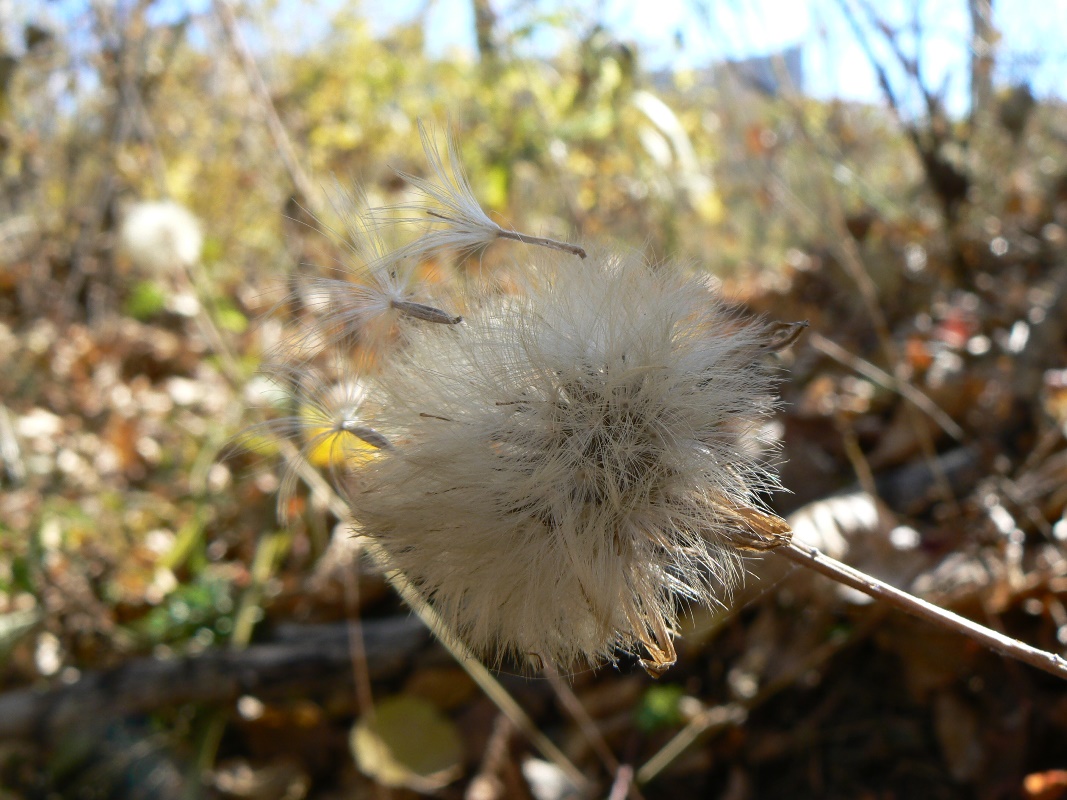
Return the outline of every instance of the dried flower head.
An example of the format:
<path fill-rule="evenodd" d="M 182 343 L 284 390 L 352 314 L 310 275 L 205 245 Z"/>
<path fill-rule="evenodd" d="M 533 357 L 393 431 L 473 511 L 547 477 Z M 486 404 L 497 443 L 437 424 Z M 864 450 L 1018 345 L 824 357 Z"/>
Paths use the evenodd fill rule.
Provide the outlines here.
<path fill-rule="evenodd" d="M 786 527 L 761 509 L 760 493 L 778 485 L 750 441 L 774 406 L 773 379 L 761 356 L 768 339 L 763 325 L 748 323 L 725 307 L 708 281 L 649 266 L 636 256 L 597 253 L 585 262 L 559 258 L 539 265 L 518 297 L 487 297 L 463 327 L 423 330 L 378 380 L 373 424 L 396 444 L 395 449 L 368 462 L 351 477 L 349 504 L 362 532 L 376 539 L 391 561 L 433 604 L 459 638 L 479 653 L 560 664 L 610 659 L 617 649 L 642 649 L 649 670 L 663 670 L 674 661 L 672 638 L 682 601 L 712 602 L 717 588 L 734 586 L 742 571 L 738 548 L 765 548 L 780 543 Z"/>
<path fill-rule="evenodd" d="M 317 412 L 292 424 L 310 433 L 305 456 L 325 442 L 358 442 L 342 483 L 358 531 L 376 541 L 388 563 L 431 603 L 453 635 L 483 657 L 570 666 L 578 660 L 597 664 L 623 650 L 639 652 L 646 669 L 657 675 L 675 662 L 672 638 L 685 602 L 711 603 L 741 580 L 743 550 L 765 550 L 788 541 L 788 527 L 763 507 L 762 494 L 779 486 L 757 442 L 762 424 L 775 407 L 774 380 L 766 352 L 789 345 L 800 329 L 747 320 L 724 304 L 711 281 L 668 265 L 650 265 L 637 255 L 597 251 L 500 228 L 478 206 L 450 140 L 448 164 L 422 129 L 434 180 L 410 178 L 427 203 L 406 208 L 432 227 L 410 244 L 387 253 L 375 233 L 393 211 L 349 212 L 345 239 L 358 264 L 352 280 L 315 284 L 327 296 L 320 331 L 329 343 L 332 328 L 353 329 L 358 337 L 400 314 L 408 325 L 403 342 L 374 370 L 365 399 L 337 415 L 334 403 L 306 396 L 299 404 Z M 467 290 L 464 324 L 412 294 L 414 269 L 430 252 L 479 250 L 500 239 L 548 248 L 517 277 L 518 291 Z M 301 379 L 299 365 L 288 373 L 301 392 L 316 382 Z"/>
<path fill-rule="evenodd" d="M 299 414 L 257 430 L 300 439 L 301 460 L 285 474 L 283 500 L 309 462 L 325 464 L 339 478 L 359 533 L 374 539 L 387 566 L 405 574 L 396 585 L 433 629 L 492 659 L 510 656 L 533 666 L 611 660 L 619 649 L 638 652 L 648 673 L 658 676 L 676 661 L 672 637 L 685 602 L 713 603 L 743 575 L 742 552 L 780 548 L 786 558 L 1062 677 L 1067 669 L 1064 658 L 1030 647 L 908 595 L 816 551 L 791 543 L 789 526 L 762 506 L 762 494 L 780 487 L 757 443 L 762 424 L 777 402 L 766 354 L 792 345 L 807 324 L 749 321 L 723 304 L 711 282 L 665 265 L 650 265 L 633 254 L 588 253 L 581 247 L 503 229 L 479 208 L 450 139 L 449 170 L 424 128 L 424 144 L 436 181 L 411 178 L 429 204 L 408 206 L 438 226 L 409 245 L 387 253 L 374 234 L 387 213 L 350 211 L 346 240 L 358 263 L 344 282 L 316 284 L 328 296 L 321 321 L 308 338 L 335 350 L 381 325 L 409 327 L 365 389 L 360 381 L 329 381 L 313 372 L 321 354 L 291 358 L 277 373 L 295 398 Z M 438 251 L 474 252 L 501 239 L 550 248 L 553 257 L 528 266 L 517 293 L 487 292 L 466 298 L 467 323 L 416 297 L 420 261 Z M 355 359 L 341 352 L 342 379 Z"/>

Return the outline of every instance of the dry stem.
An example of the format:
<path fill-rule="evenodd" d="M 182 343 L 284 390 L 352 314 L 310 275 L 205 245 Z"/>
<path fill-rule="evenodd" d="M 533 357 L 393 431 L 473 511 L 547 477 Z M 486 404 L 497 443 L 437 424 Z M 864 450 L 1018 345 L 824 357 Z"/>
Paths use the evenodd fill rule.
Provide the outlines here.
<path fill-rule="evenodd" d="M 265 121 L 272 137 L 278 154 L 302 202 L 307 204 L 318 217 L 319 203 L 311 182 L 303 167 L 284 125 L 281 120 L 263 76 L 250 49 L 241 34 L 238 24 L 228 0 L 216 0 L 214 7 L 218 18 L 265 117 Z"/>
<path fill-rule="evenodd" d="M 999 633 L 968 619 L 918 598 L 825 555 L 813 547 L 792 542 L 773 551 L 797 564 L 820 573 L 834 580 L 892 605 L 908 613 L 959 633 L 999 653 L 1022 661 L 1061 678 L 1067 679 L 1067 658 L 1041 650 Z"/>

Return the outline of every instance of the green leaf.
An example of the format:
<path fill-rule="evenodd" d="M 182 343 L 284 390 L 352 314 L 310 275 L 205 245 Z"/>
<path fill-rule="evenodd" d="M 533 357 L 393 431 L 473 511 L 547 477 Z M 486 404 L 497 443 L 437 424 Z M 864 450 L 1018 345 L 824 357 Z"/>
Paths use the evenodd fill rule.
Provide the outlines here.
<path fill-rule="evenodd" d="M 504 165 L 494 165 L 487 170 L 484 176 L 482 185 L 484 202 L 488 208 L 499 211 L 507 207 L 509 184 L 509 171 Z"/>
<path fill-rule="evenodd" d="M 136 284 L 132 292 L 125 302 L 125 313 L 140 321 L 145 321 L 157 315 L 165 308 L 167 297 L 163 289 L 159 284 L 149 281 L 144 281 Z"/>
<path fill-rule="evenodd" d="M 684 693 L 682 687 L 675 685 L 651 686 L 645 694 L 635 712 L 636 726 L 647 732 L 677 725 L 682 721 L 679 706 Z"/>
<path fill-rule="evenodd" d="M 226 300 L 221 300 L 216 303 L 215 312 L 216 319 L 220 328 L 231 333 L 238 334 L 244 333 L 248 327 L 248 320 L 240 310 Z"/>

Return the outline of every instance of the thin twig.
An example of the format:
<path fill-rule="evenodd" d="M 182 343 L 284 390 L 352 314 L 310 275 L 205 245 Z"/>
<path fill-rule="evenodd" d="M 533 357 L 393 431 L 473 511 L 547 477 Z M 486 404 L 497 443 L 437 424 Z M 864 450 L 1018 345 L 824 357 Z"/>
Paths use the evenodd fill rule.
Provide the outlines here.
<path fill-rule="evenodd" d="M 743 705 L 735 702 L 710 707 L 699 714 L 644 764 L 638 770 L 636 778 L 639 784 L 646 784 L 652 780 L 686 751 L 701 736 L 710 731 L 740 724 L 747 718 L 748 709 Z"/>
<path fill-rule="evenodd" d="M 624 800 L 627 796 L 634 797 L 636 790 L 634 782 L 634 772 L 633 767 L 627 764 L 619 767 L 608 796 L 608 800 Z"/>
<path fill-rule="evenodd" d="M 811 332 L 808 337 L 809 344 L 817 350 L 885 388 L 896 392 L 926 414 L 946 433 L 958 442 L 964 439 L 964 430 L 927 395 L 906 380 L 901 380 L 866 360 L 850 352 L 838 344 L 816 332 Z"/>
<path fill-rule="evenodd" d="M 598 729 L 595 723 L 570 687 L 560 677 L 558 673 L 552 665 L 546 662 L 542 670 L 565 710 L 578 725 L 580 730 L 599 759 L 609 772 L 615 772 L 620 764 Z"/>
<path fill-rule="evenodd" d="M 348 679 L 344 672 L 350 661 L 346 632 L 338 624 L 289 626 L 292 632 L 267 643 L 253 644 L 245 649 L 210 649 L 200 655 L 161 659 L 145 655 L 108 670 L 83 672 L 75 683 L 27 687 L 0 692 L 0 742 L 53 742 L 72 729 L 91 730 L 96 723 L 106 724 L 118 717 L 150 715 L 164 708 L 188 705 L 228 708 L 243 695 L 252 695 L 269 702 L 305 691 L 309 683 L 328 691 L 347 691 Z M 369 667 L 373 680 L 388 680 L 405 671 L 412 659 L 430 643 L 430 634 L 410 616 L 403 615 L 364 623 Z"/>
<path fill-rule="evenodd" d="M 368 667 L 367 657 L 360 606 L 360 571 L 358 564 L 361 550 L 357 549 L 354 556 L 352 567 L 343 571 L 343 584 L 346 624 L 348 632 L 348 645 L 351 658 L 355 691 L 361 715 L 373 724 L 375 709 L 371 679 Z"/>
<path fill-rule="evenodd" d="M 457 640 L 454 634 L 436 612 L 415 588 L 397 571 L 386 573 L 386 578 L 403 599 L 490 699 L 546 758 L 556 764 L 574 784 L 580 787 L 588 787 L 589 780 L 546 735 L 540 730 L 516 701 L 480 661 L 471 654 L 467 647 Z M 383 552 L 372 540 L 364 539 L 364 547 L 379 565 L 387 562 Z"/>
<path fill-rule="evenodd" d="M 904 405 L 904 412 L 926 461 L 930 466 L 939 493 L 954 513 L 959 511 L 958 503 L 946 475 L 940 467 L 931 433 L 918 418 L 916 407 L 928 413 L 932 410 L 902 387 L 910 386 L 904 363 L 895 344 L 885 315 L 879 301 L 877 288 L 866 267 L 856 241 L 848 232 L 844 210 L 836 193 L 829 192 L 824 197 L 831 210 L 828 219 L 818 219 L 818 223 L 827 225 L 840 262 L 855 284 L 864 303 L 888 364 L 892 367 L 895 384 L 899 392 L 914 405 Z M 881 63 L 876 59 L 846 0 L 837 0 L 877 72 L 888 101 L 902 125 L 903 121 L 898 103 Z M 822 152 L 798 104 L 792 103 L 794 119 L 800 132 L 816 153 Z M 915 126 L 904 125 L 925 167 L 927 162 L 923 155 L 925 151 Z M 934 416 L 934 420 L 943 427 L 948 415 Z M 805 210 L 804 205 L 797 200 L 794 207 Z M 950 425 L 962 434 L 962 430 L 949 419 Z M 788 196 L 792 194 L 784 184 L 780 184 Z M 962 440 L 962 435 L 956 435 L 948 431 L 958 441 Z"/>
<path fill-rule="evenodd" d="M 317 217 L 321 205 L 311 182 L 301 164 L 291 140 L 278 114 L 266 83 L 251 51 L 242 37 L 233 11 L 226 0 L 215 0 L 214 8 L 232 48 L 261 107 L 267 125 L 282 163 L 303 203 L 308 204 Z"/>
<path fill-rule="evenodd" d="M 846 419 L 845 413 L 839 412 L 834 415 L 834 420 L 840 436 L 845 454 L 852 466 L 861 488 L 870 498 L 879 497 L 876 481 L 869 461 L 863 451 L 853 426 Z"/>
<path fill-rule="evenodd" d="M 482 760 L 477 772 L 468 785 L 464 795 L 464 800 L 497 800 L 504 796 L 505 789 L 501 775 L 508 759 L 511 740 L 515 730 L 507 716 L 501 713 L 496 716 L 488 741 L 483 750 Z"/>
<path fill-rule="evenodd" d="M 680 757 L 703 736 L 734 726 L 743 724 L 751 712 L 785 689 L 795 685 L 799 677 L 819 667 L 849 644 L 863 639 L 873 631 L 883 616 L 881 610 L 877 610 L 847 635 L 832 637 L 809 653 L 791 668 L 767 683 L 752 698 L 709 707 L 697 714 L 670 740 L 641 766 L 636 775 L 637 782 L 642 785 L 647 784 Z"/>
<path fill-rule="evenodd" d="M 832 192 L 828 192 L 824 199 L 830 207 L 829 217 L 825 220 L 820 220 L 820 224 L 826 224 L 835 241 L 835 250 L 841 263 L 854 282 L 863 301 L 887 362 L 892 366 L 897 383 L 902 385 L 908 382 L 903 362 L 894 343 L 887 320 L 879 302 L 877 289 L 864 264 L 856 242 L 848 232 L 840 199 Z M 939 493 L 953 511 L 958 511 L 958 504 L 949 482 L 936 457 L 936 450 L 929 430 L 921 423 L 916 408 L 906 403 L 903 408 L 923 455 L 930 467 Z M 797 118 L 803 134 L 811 141 L 811 135 L 799 114 Z M 786 195 L 792 194 L 784 183 L 779 182 Z M 807 210 L 805 206 L 798 201 L 794 207 Z"/>
<path fill-rule="evenodd" d="M 607 771 L 615 775 L 612 792 L 622 785 L 621 792 L 618 796 L 619 800 L 628 796 L 633 800 L 643 800 L 641 793 L 633 782 L 633 769 L 631 765 L 620 763 L 608 745 L 596 724 L 570 686 L 562 680 L 557 671 L 550 663 L 546 662 L 542 670 L 564 708 L 575 722 Z M 629 777 L 623 780 L 628 771 Z"/>
<path fill-rule="evenodd" d="M 773 551 L 801 566 L 818 572 L 834 580 L 878 599 L 883 600 L 908 613 L 959 633 L 997 652 L 1024 662 L 1061 678 L 1067 679 L 1067 658 L 1025 644 L 905 592 L 827 556 L 815 548 L 792 542 Z"/>

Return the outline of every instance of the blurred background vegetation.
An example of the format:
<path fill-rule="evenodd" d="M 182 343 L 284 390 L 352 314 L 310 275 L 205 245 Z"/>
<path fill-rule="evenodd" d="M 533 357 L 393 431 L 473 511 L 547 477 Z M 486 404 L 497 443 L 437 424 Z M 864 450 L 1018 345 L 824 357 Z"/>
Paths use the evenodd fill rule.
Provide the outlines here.
<path fill-rule="evenodd" d="M 999 30 L 1022 15 L 1055 39 L 1063 7 L 999 1 L 891 4 L 899 19 L 862 0 L 810 4 L 846 32 L 853 55 L 836 66 L 873 75 L 871 97 L 846 100 L 806 92 L 804 50 L 811 42 L 741 60 L 646 64 L 647 43 L 618 33 L 603 7 L 472 0 L 470 50 L 434 47 L 434 2 L 385 27 L 374 4 L 301 2 L 187 7 L 174 1 L 0 4 L 0 797 L 613 797 L 1067 797 L 1067 696 L 1055 682 L 817 582 L 762 565 L 731 611 L 694 610 L 677 666 L 657 685 L 628 662 L 561 681 L 466 670 L 427 637 L 351 539 L 324 492 L 298 491 L 279 524 L 274 502 L 283 466 L 227 446 L 276 402 L 257 371 L 285 326 L 268 314 L 294 272 L 344 264 L 327 187 L 359 183 L 375 206 L 405 200 L 396 170 L 424 174 L 417 120 L 454 129 L 477 196 L 498 220 L 520 230 L 563 238 L 602 239 L 716 274 L 730 296 L 757 314 L 812 321 L 812 333 L 788 358 L 787 406 L 777 423 L 789 493 L 773 501 L 812 542 L 879 575 L 1052 651 L 1067 643 L 1067 447 L 1067 104 L 1067 50 L 1010 53 Z M 955 44 L 965 56 L 944 81 L 929 69 L 946 6 L 968 23 Z M 443 273 L 495 271 L 510 255 L 492 248 L 476 259 L 437 265 Z M 694 1 L 688 20 L 713 38 L 723 9 Z"/>

